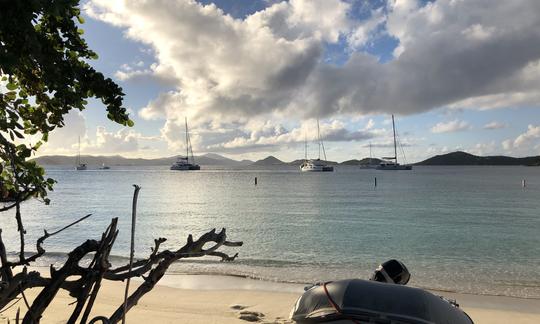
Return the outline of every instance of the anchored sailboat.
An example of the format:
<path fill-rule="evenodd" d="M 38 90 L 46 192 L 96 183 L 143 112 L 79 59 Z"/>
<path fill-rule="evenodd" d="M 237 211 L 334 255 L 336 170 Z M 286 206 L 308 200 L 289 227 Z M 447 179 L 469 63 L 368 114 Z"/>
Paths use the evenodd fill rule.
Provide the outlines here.
<path fill-rule="evenodd" d="M 369 159 L 369 163 L 367 164 L 362 164 L 360 165 L 360 169 L 374 169 L 378 167 L 378 165 L 374 164 L 373 165 L 372 156 L 372 146 L 370 142 L 369 146 L 370 152 Z"/>
<path fill-rule="evenodd" d="M 82 163 L 81 161 L 80 150 L 80 137 L 79 135 L 78 142 L 78 152 L 76 160 L 76 170 L 82 171 L 83 170 L 87 170 L 87 166 L 86 163 Z"/>
<path fill-rule="evenodd" d="M 327 165 L 326 162 L 326 155 L 323 142 L 320 136 L 320 130 L 319 121 L 317 118 L 318 145 L 319 147 L 319 154 L 317 159 L 307 159 L 307 139 L 305 142 L 305 160 L 300 167 L 302 172 L 333 172 L 334 170 L 333 166 Z M 321 147 L 324 155 L 324 161 L 320 159 L 321 155 Z"/>
<path fill-rule="evenodd" d="M 177 161 L 169 168 L 172 170 L 182 171 L 195 170 L 200 170 L 200 166 L 195 163 L 193 152 L 189 135 L 188 127 L 187 122 L 187 118 L 185 119 L 186 141 L 186 157 L 178 157 Z M 191 159 L 190 158 L 190 153 L 191 155 Z"/>
<path fill-rule="evenodd" d="M 386 161 L 381 162 L 377 168 L 377 170 L 412 170 L 412 166 L 410 165 L 401 165 L 398 163 L 397 152 L 397 148 L 396 133 L 395 128 L 394 115 L 392 114 L 393 137 L 394 151 L 394 156 L 392 157 L 383 157 Z"/>

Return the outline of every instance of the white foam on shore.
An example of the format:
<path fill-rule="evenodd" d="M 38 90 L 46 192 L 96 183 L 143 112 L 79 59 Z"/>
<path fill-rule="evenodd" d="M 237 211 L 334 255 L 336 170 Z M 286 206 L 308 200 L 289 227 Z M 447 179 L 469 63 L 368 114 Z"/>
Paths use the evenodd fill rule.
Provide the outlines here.
<path fill-rule="evenodd" d="M 182 289 L 199 290 L 250 290 L 267 291 L 280 292 L 303 293 L 305 285 L 292 283 L 275 282 L 246 278 L 238 276 L 206 275 L 180 274 L 167 274 L 160 280 L 159 284 L 165 286 Z"/>

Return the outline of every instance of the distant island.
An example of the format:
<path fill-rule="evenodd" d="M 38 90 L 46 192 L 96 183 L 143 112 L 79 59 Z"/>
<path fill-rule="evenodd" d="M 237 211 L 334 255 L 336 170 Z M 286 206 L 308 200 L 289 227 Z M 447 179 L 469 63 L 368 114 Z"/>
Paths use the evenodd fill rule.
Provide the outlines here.
<path fill-rule="evenodd" d="M 437 155 L 416 164 L 417 165 L 435 166 L 440 165 L 489 165 L 493 166 L 500 165 L 515 165 L 540 166 L 540 156 L 535 156 L 518 158 L 505 156 L 478 156 L 460 151 L 458 151 L 442 155 Z"/>
<path fill-rule="evenodd" d="M 170 166 L 177 160 L 177 156 L 152 159 L 134 158 L 128 158 L 117 155 L 113 156 L 101 156 L 81 155 L 81 161 L 90 166 L 100 166 L 103 164 L 110 166 Z M 243 160 L 239 161 L 227 158 L 217 154 L 210 153 L 200 156 L 195 156 L 196 163 L 201 165 L 224 166 L 237 166 L 239 167 L 253 164 L 253 161 L 249 160 Z M 54 166 L 69 165 L 75 165 L 75 156 L 52 155 L 50 156 L 42 156 L 33 160 L 42 165 Z"/>
<path fill-rule="evenodd" d="M 540 156 L 535 156 L 518 158 L 505 156 L 478 156 L 464 152 L 459 151 L 446 154 L 438 155 L 417 163 L 414 165 L 427 166 L 460 165 L 515 165 L 540 166 Z M 199 156 L 194 157 L 197 164 L 209 166 L 244 167 L 279 166 L 300 166 L 304 160 L 300 159 L 289 162 L 282 161 L 272 155 L 258 161 L 244 160 L 239 161 L 222 156 L 218 154 L 209 153 Z M 83 155 L 80 159 L 90 166 L 100 166 L 103 164 L 110 166 L 171 166 L 178 157 L 176 156 L 152 159 L 134 158 L 126 158 L 118 155 L 114 156 L 97 156 Z M 75 165 L 75 156 L 52 155 L 39 157 L 33 160 L 42 165 L 49 166 Z M 349 166 L 374 165 L 378 165 L 382 160 L 374 158 L 364 158 L 360 160 L 355 159 L 344 161 L 340 163 L 333 161 L 324 161 L 330 165 L 344 165 Z"/>

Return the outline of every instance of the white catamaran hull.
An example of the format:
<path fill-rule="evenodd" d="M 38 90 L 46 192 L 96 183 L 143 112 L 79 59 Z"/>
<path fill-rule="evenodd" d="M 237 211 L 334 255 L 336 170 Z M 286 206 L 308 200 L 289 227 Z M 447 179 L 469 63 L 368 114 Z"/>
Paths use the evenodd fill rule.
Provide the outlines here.
<path fill-rule="evenodd" d="M 304 172 L 333 172 L 334 170 L 333 166 L 329 166 L 321 163 L 321 162 L 317 160 L 317 161 L 310 160 L 303 163 L 300 167 L 301 171 Z"/>
<path fill-rule="evenodd" d="M 301 171 L 304 172 L 332 172 L 334 171 L 332 166 L 326 166 L 324 167 L 301 167 Z"/>
<path fill-rule="evenodd" d="M 200 166 L 198 165 L 189 164 L 186 164 L 182 165 L 172 165 L 170 168 L 170 170 L 180 171 L 199 170 L 200 170 Z"/>

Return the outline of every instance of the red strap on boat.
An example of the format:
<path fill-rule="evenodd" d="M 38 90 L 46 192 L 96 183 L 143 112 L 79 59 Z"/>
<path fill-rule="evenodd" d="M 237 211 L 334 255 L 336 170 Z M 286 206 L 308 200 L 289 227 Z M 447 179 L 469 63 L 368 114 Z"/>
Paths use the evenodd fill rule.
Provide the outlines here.
<path fill-rule="evenodd" d="M 332 283 L 330 282 L 326 282 L 324 283 L 323 284 L 323 288 L 328 300 L 332 306 L 339 315 L 343 315 L 341 308 L 337 305 L 330 295 L 326 286 L 327 286 L 328 283 Z M 351 318 L 347 318 L 350 320 L 354 323 L 357 324 L 361 324 L 361 322 Z"/>

